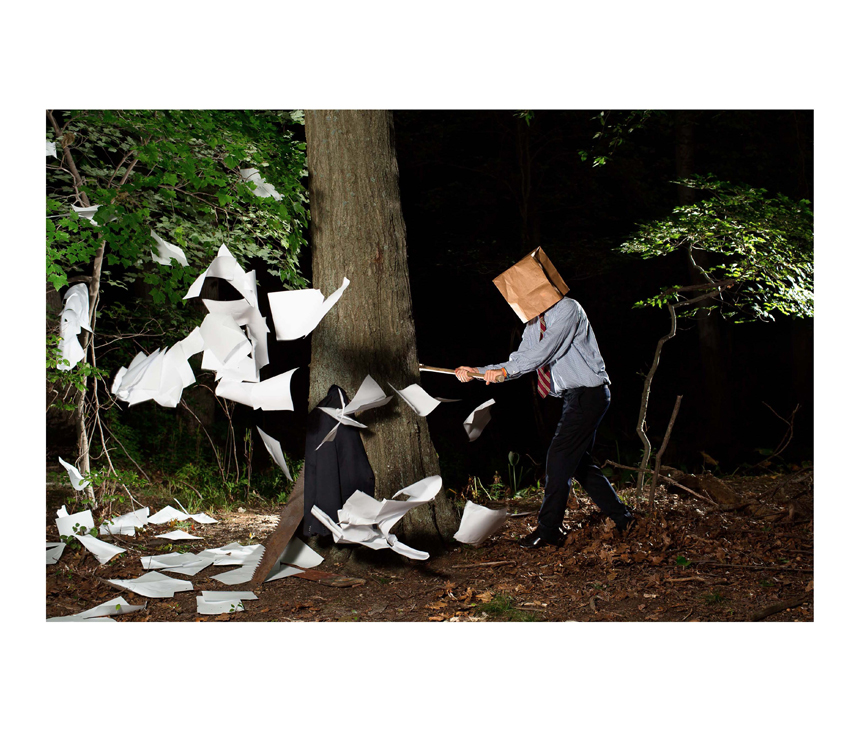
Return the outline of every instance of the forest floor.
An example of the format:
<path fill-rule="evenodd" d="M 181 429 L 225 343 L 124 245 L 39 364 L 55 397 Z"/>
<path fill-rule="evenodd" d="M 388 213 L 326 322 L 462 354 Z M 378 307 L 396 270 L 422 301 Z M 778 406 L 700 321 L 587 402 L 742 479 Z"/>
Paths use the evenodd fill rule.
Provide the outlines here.
<path fill-rule="evenodd" d="M 244 601 L 245 612 L 209 616 L 197 614 L 195 598 L 199 591 L 248 590 L 248 585 L 227 586 L 210 577 L 233 567 L 210 566 L 193 576 L 173 575 L 191 581 L 195 590 L 175 594 L 174 598 L 145 598 L 106 583 L 104 579 L 130 579 L 144 574 L 139 558 L 177 551 L 197 552 L 235 542 L 245 545 L 260 543 L 274 530 L 276 515 L 270 508 L 207 512 L 220 522 L 206 525 L 177 525 L 204 539 L 171 543 L 152 537 L 160 526 L 151 526 L 133 536 L 104 537 L 127 550 L 102 565 L 84 548 L 68 546 L 57 563 L 46 567 L 46 616 L 73 615 L 120 596 L 147 609 L 116 617 L 118 622 L 217 621 L 352 621 L 375 622 L 400 621 L 751 621 L 770 609 L 763 621 L 813 621 L 813 514 L 813 471 L 723 480 L 740 498 L 745 507 L 719 508 L 686 493 L 669 495 L 662 487 L 654 522 L 638 509 L 639 524 L 622 540 L 583 492 L 579 491 L 580 507 L 569 512 L 564 523 L 571 533 L 564 547 L 523 550 L 516 541 L 534 527 L 539 500 L 509 501 L 509 513 L 532 512 L 511 519 L 479 548 L 451 542 L 445 551 L 425 562 L 411 561 L 389 551 L 375 552 L 362 547 L 317 549 L 328 559 L 316 569 L 366 581 L 360 585 L 338 589 L 294 576 L 270 582 L 255 590 L 258 600 Z M 60 540 L 54 521 L 57 509 L 70 497 L 65 472 L 48 474 L 47 511 L 47 541 Z M 620 493 L 631 505 L 636 501 L 627 489 Z M 164 499 L 151 513 L 168 504 Z"/>

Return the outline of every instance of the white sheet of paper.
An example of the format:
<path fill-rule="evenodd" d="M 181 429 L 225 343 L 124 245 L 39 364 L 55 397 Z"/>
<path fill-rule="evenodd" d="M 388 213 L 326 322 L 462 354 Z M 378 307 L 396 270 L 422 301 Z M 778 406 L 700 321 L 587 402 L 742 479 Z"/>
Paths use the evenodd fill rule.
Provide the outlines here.
<path fill-rule="evenodd" d="M 168 523 L 173 520 L 177 520 L 181 521 L 189 519 L 189 515 L 186 513 L 171 506 L 167 506 L 148 518 L 148 522 L 156 525 Z"/>
<path fill-rule="evenodd" d="M 176 259 L 183 267 L 188 266 L 188 262 L 184 253 L 180 247 L 165 241 L 160 237 L 151 228 L 151 235 L 157 243 L 156 251 L 152 249 L 152 259 L 156 262 L 163 265 L 171 266 L 171 258 Z"/>
<path fill-rule="evenodd" d="M 200 327 L 205 350 L 211 350 L 216 359 L 227 368 L 235 367 L 240 361 L 251 353 L 252 349 L 251 343 L 231 315 L 224 313 L 208 313 Z"/>
<path fill-rule="evenodd" d="M 264 179 L 256 168 L 250 168 L 246 169 L 240 169 L 239 172 L 244 181 L 254 183 L 256 188 L 251 191 L 258 197 L 272 197 L 277 201 L 281 201 L 281 196 L 276 190 L 273 185 Z"/>
<path fill-rule="evenodd" d="M 257 550 L 262 548 L 261 544 L 252 544 L 247 546 L 243 546 L 237 543 L 232 543 L 218 549 L 208 549 L 199 554 L 199 557 L 213 557 L 215 565 L 243 565 L 247 562 L 256 562 L 259 560 L 256 555 Z"/>
<path fill-rule="evenodd" d="M 258 307 L 256 287 L 256 273 L 252 271 L 247 273 L 241 268 L 226 246 L 222 245 L 219 250 L 217 256 L 210 265 L 195 281 L 190 287 L 184 299 L 200 296 L 203 284 L 207 276 L 222 278 L 229 282 L 249 303 L 253 307 Z"/>
<path fill-rule="evenodd" d="M 73 488 L 78 491 L 83 489 L 88 486 L 89 482 L 83 478 L 83 476 L 75 466 L 66 462 L 59 456 L 59 461 L 66 470 L 70 479 Z"/>
<path fill-rule="evenodd" d="M 185 575 L 194 575 L 205 568 L 213 564 L 213 557 L 203 557 L 190 553 L 171 553 L 166 555 L 146 557 L 141 558 L 142 567 L 146 570 L 157 570 L 168 571 Z"/>
<path fill-rule="evenodd" d="M 412 408 L 417 415 L 424 417 L 431 413 L 442 401 L 429 395 L 422 387 L 415 383 L 401 390 L 397 389 L 390 384 L 390 386 L 406 404 Z"/>
<path fill-rule="evenodd" d="M 201 513 L 189 514 L 189 517 L 197 523 L 202 524 L 213 524 L 219 521 L 202 512 Z"/>
<path fill-rule="evenodd" d="M 218 383 L 215 392 L 216 395 L 253 408 L 253 389 L 256 383 L 248 383 L 236 380 L 222 378 Z"/>
<path fill-rule="evenodd" d="M 99 531 L 100 535 L 135 535 L 135 529 L 143 527 L 148 523 L 149 509 L 146 507 L 141 509 L 119 516 L 101 524 Z"/>
<path fill-rule="evenodd" d="M 140 595 L 152 598 L 172 598 L 176 592 L 191 591 L 195 588 L 190 581 L 172 578 L 158 572 L 152 571 L 134 579 L 126 580 L 107 580 L 112 584 L 124 588 Z"/>
<path fill-rule="evenodd" d="M 255 384 L 251 394 L 254 410 L 261 409 L 265 411 L 280 410 L 294 410 L 291 394 L 291 380 L 294 373 L 298 369 L 297 367 L 291 370 Z"/>
<path fill-rule="evenodd" d="M 348 415 L 358 412 L 382 406 L 392 400 L 393 396 L 387 396 L 370 375 L 367 375 L 350 403 L 342 408 L 343 414 Z"/>
<path fill-rule="evenodd" d="M 94 621 L 98 619 L 102 621 L 108 617 L 121 615 L 145 609 L 147 604 L 137 605 L 131 605 L 122 595 L 117 598 L 109 600 L 93 608 L 73 615 L 49 618 L 47 621 Z"/>
<path fill-rule="evenodd" d="M 251 554 L 241 557 L 243 564 L 236 569 L 212 576 L 216 580 L 228 585 L 240 584 L 251 580 L 255 570 L 261 559 L 262 555 L 262 545 L 253 546 Z"/>
<path fill-rule="evenodd" d="M 93 219 L 93 218 L 100 206 L 98 205 L 87 207 L 78 207 L 72 204 L 72 209 L 77 213 L 80 218 L 84 218 L 90 221 L 93 225 L 97 226 L 98 225 Z"/>
<path fill-rule="evenodd" d="M 265 580 L 265 583 L 301 573 L 301 569 L 309 569 L 319 565 L 323 562 L 324 558 L 308 546 L 299 537 L 293 537 Z M 287 564 L 294 564 L 294 567 Z"/>
<path fill-rule="evenodd" d="M 265 317 L 263 317 L 258 309 L 250 304 L 246 299 L 231 301 L 222 301 L 203 299 L 203 303 L 211 314 L 229 314 L 239 326 L 245 326 L 248 331 L 248 336 L 254 346 L 253 356 L 258 368 L 262 368 L 269 363 L 267 336 L 270 331 Z"/>
<path fill-rule="evenodd" d="M 63 542 L 46 542 L 46 565 L 51 565 L 57 563 L 63 552 L 66 544 Z"/>
<path fill-rule="evenodd" d="M 204 600 L 213 602 L 220 601 L 237 600 L 241 601 L 250 600 L 257 600 L 258 598 L 253 592 L 249 591 L 202 591 L 201 596 Z"/>
<path fill-rule="evenodd" d="M 271 437 L 258 427 L 256 427 L 266 448 L 274 461 L 283 471 L 288 481 L 293 481 L 290 473 L 279 441 Z"/>
<path fill-rule="evenodd" d="M 52 156 L 58 159 L 57 151 L 56 146 L 56 141 L 46 141 L 46 156 Z"/>
<path fill-rule="evenodd" d="M 90 510 L 86 510 L 74 514 L 57 517 L 55 521 L 58 529 L 60 536 L 77 536 L 73 528 L 77 524 L 87 531 L 94 528 L 94 522 L 92 514 Z"/>
<path fill-rule="evenodd" d="M 84 358 L 84 352 L 77 337 L 83 329 L 91 331 L 89 315 L 89 296 L 87 284 L 80 283 L 74 285 L 68 289 L 64 296 L 63 310 L 60 315 L 60 338 L 59 347 L 62 358 L 69 361 L 69 365 L 60 364 L 56 367 L 60 370 L 70 370 Z"/>
<path fill-rule="evenodd" d="M 192 535 L 185 531 L 181 530 L 176 530 L 163 534 L 158 535 L 154 537 L 169 540 L 205 540 L 201 537 Z"/>
<path fill-rule="evenodd" d="M 398 491 L 393 498 L 403 494 L 409 497 L 407 501 L 391 500 L 384 500 L 380 502 L 360 491 L 356 491 L 346 502 L 338 512 L 338 524 L 316 506 L 311 509 L 312 514 L 330 530 L 336 543 L 357 543 L 376 550 L 387 548 L 413 559 L 422 560 L 429 558 L 429 554 L 412 548 L 400 542 L 390 531 L 406 512 L 433 499 L 439 492 L 442 486 L 442 478 L 438 476 L 431 476 Z"/>
<path fill-rule="evenodd" d="M 76 537 L 79 542 L 96 557 L 100 564 L 104 564 L 116 555 L 125 552 L 126 549 L 116 547 L 112 544 L 103 541 L 90 535 L 78 535 Z"/>
<path fill-rule="evenodd" d="M 454 535 L 454 539 L 462 543 L 478 545 L 503 526 L 507 518 L 507 508 L 493 510 L 467 501 L 458 531 Z"/>
<path fill-rule="evenodd" d="M 341 287 L 325 299 L 320 290 L 312 289 L 271 292 L 267 295 L 275 330 L 275 336 L 278 341 L 295 340 L 304 337 L 314 330 L 325 316 L 340 298 L 351 282 L 345 277 Z"/>
<path fill-rule="evenodd" d="M 197 595 L 196 600 L 197 613 L 204 615 L 214 615 L 234 613 L 244 611 L 244 607 L 241 600 L 208 601 Z"/>
<path fill-rule="evenodd" d="M 464 428 L 468 435 L 470 442 L 475 441 L 481 434 L 486 425 L 488 424 L 491 418 L 490 411 L 490 407 L 495 404 L 495 399 L 490 399 L 479 406 L 468 416 L 464 422 Z"/>
<path fill-rule="evenodd" d="M 204 351 L 201 369 L 215 371 L 215 380 L 242 381 L 256 383 L 260 381 L 258 365 L 250 353 L 227 366 L 219 360 L 209 348 Z"/>

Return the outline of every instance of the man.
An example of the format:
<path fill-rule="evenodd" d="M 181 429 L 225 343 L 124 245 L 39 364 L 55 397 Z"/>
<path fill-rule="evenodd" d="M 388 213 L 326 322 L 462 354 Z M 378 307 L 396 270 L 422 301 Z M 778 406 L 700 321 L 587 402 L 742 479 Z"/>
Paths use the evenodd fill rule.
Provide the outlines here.
<path fill-rule="evenodd" d="M 610 403 L 609 378 L 592 329 L 585 312 L 578 302 L 563 296 L 554 305 L 527 321 L 520 346 L 505 362 L 476 369 L 464 366 L 455 369 L 457 378 L 465 383 L 471 380 L 470 372 L 484 373 L 488 385 L 500 379 L 513 379 L 527 373 L 537 372 L 540 395 L 563 398 L 562 413 L 547 454 L 544 500 L 538 515 L 538 527 L 519 541 L 523 548 L 537 548 L 544 545 L 562 546 L 567 535 L 562 525 L 570 489 L 571 478 L 575 477 L 603 513 L 610 517 L 621 532 L 626 534 L 635 520 L 591 456 L 597 428 Z"/>

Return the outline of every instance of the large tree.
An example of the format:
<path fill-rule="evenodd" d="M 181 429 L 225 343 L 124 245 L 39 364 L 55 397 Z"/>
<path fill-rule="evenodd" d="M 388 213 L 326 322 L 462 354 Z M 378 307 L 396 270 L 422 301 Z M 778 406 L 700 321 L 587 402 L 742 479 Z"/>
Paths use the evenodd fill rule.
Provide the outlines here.
<path fill-rule="evenodd" d="M 387 391 L 389 383 L 399 389 L 420 380 L 411 301 L 405 226 L 401 210 L 392 113 L 387 111 L 360 111 L 318 110 L 305 113 L 313 253 L 313 285 L 327 294 L 339 287 L 346 276 L 352 284 L 313 334 L 309 400 L 311 409 L 324 398 L 331 384 L 340 385 L 351 397 L 368 373 Z M 439 474 L 439 464 L 426 421 L 397 399 L 371 415 L 362 438 L 376 478 L 376 498 L 384 498 L 426 476 Z M 405 539 L 431 543 L 437 536 L 448 537 L 456 528 L 458 519 L 444 488 L 433 503 L 407 513 L 400 528 Z"/>

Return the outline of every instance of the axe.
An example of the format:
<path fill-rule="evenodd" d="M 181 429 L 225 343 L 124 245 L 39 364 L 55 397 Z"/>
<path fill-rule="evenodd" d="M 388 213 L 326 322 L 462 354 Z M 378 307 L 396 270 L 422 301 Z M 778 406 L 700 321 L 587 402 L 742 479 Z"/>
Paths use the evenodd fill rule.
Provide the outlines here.
<path fill-rule="evenodd" d="M 420 372 L 433 372 L 450 374 L 455 375 L 455 371 L 451 369 L 435 367 L 429 367 L 419 363 L 419 368 Z M 472 372 L 470 374 L 473 379 L 484 380 L 484 374 Z M 499 375 L 496 379 L 496 382 L 501 383 L 506 379 L 503 375 Z"/>

